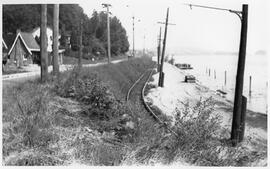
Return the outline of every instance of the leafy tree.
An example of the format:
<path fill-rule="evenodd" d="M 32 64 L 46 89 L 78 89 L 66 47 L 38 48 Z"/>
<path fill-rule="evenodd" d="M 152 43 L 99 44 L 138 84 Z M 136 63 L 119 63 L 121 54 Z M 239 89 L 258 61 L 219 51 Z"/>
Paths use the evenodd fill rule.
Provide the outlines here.
<path fill-rule="evenodd" d="M 71 32 L 71 37 L 70 41 L 72 50 L 78 50 L 78 35 L 80 21 L 83 21 L 83 39 L 82 39 L 84 48 L 83 52 L 86 54 L 92 53 L 93 54 L 100 57 L 106 55 L 107 45 L 107 14 L 104 12 L 100 12 L 94 11 L 90 18 L 85 14 L 83 13 L 83 9 L 77 4 L 60 4 L 59 8 L 59 28 L 61 36 L 60 43 L 61 47 L 67 47 L 66 41 L 67 37 L 65 36 L 67 32 Z M 3 33 L 5 34 L 9 32 L 15 33 L 17 29 L 21 29 L 23 31 L 30 31 L 34 28 L 40 26 L 40 4 L 34 4 L 32 5 L 3 5 Z M 115 17 L 110 17 L 111 41 L 111 52 L 113 56 L 125 53 L 129 50 L 129 44 L 125 29 L 124 28 L 118 18 L 114 16 Z M 48 26 L 52 26 L 53 10 L 53 6 L 48 4 L 48 12 L 47 16 L 48 20 Z"/>

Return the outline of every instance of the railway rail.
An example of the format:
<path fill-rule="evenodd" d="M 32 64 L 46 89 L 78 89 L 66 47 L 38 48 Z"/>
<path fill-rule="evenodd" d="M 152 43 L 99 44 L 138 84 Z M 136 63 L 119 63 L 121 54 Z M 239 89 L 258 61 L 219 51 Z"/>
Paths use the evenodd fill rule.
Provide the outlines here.
<path fill-rule="evenodd" d="M 136 111 L 142 111 L 142 109 L 144 109 L 146 113 L 147 112 L 153 117 L 155 121 L 164 126 L 167 130 L 173 134 L 178 137 L 177 133 L 170 128 L 167 123 L 160 119 L 158 116 L 151 108 L 145 100 L 144 94 L 146 86 L 152 75 L 155 69 L 156 68 L 149 68 L 151 69 L 147 69 L 144 73 L 143 72 L 140 76 L 133 84 L 129 89 L 126 96 L 126 101 L 129 109 L 133 116 L 135 116 L 135 110 Z M 136 104 L 136 106 L 133 105 Z"/>

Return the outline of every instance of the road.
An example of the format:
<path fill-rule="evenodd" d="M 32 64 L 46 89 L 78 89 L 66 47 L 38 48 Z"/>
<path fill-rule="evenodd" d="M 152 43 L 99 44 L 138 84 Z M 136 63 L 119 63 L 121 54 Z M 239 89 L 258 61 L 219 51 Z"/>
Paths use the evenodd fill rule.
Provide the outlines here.
<path fill-rule="evenodd" d="M 5 81 L 16 79 L 17 81 L 21 81 L 23 79 L 33 79 L 39 76 L 40 76 L 40 67 L 36 65 L 33 66 L 29 68 L 28 69 L 29 72 L 13 74 L 5 75 L 2 76 L 2 80 Z M 71 69 L 75 66 L 73 65 L 60 65 L 60 72 L 66 71 Z M 83 67 L 93 67 L 103 65 L 108 63 L 105 62 L 101 62 L 103 63 L 89 64 L 83 65 Z M 115 60 L 110 63 L 118 63 L 123 61 L 127 59 L 121 59 L 119 60 Z M 49 72 L 53 71 L 52 70 L 52 66 L 49 66 L 48 69 Z"/>

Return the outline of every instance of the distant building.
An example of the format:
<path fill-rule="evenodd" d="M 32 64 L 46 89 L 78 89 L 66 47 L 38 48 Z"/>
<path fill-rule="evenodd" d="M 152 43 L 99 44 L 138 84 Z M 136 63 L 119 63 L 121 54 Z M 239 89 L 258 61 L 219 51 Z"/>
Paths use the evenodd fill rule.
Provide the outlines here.
<path fill-rule="evenodd" d="M 8 48 L 3 38 L 2 40 L 2 66 L 4 66 L 7 62 L 7 58 Z"/>
<path fill-rule="evenodd" d="M 32 35 L 31 33 L 23 32 L 22 32 L 19 30 L 18 29 L 14 40 L 11 46 L 9 46 L 8 53 L 7 53 L 9 61 L 8 63 L 15 63 L 17 67 L 18 66 L 21 66 L 26 65 L 32 63 L 35 58 L 39 57 L 40 48 L 36 41 Z M 10 35 L 8 39 L 9 39 L 9 44 L 11 42 L 14 36 L 12 35 Z"/>
<path fill-rule="evenodd" d="M 7 49 L 7 53 L 5 54 L 3 49 L 3 56 L 2 60 L 4 61 L 4 55 L 6 59 L 8 64 L 15 64 L 16 66 L 20 66 L 27 65 L 32 63 L 36 64 L 40 64 L 40 47 L 36 39 L 40 39 L 40 28 L 37 28 L 30 32 L 22 32 L 19 30 L 17 30 L 16 34 L 9 33 L 5 35 L 3 35 L 3 40 L 2 42 Z M 47 47 L 48 55 L 48 65 L 52 64 L 52 43 L 53 45 L 52 36 L 52 32 L 51 28 L 47 28 L 48 44 L 48 49 Z M 59 49 L 59 64 L 62 64 L 62 59 L 64 51 L 64 50 Z"/>
<path fill-rule="evenodd" d="M 48 57 L 48 63 L 49 65 L 52 64 L 53 52 L 52 54 L 53 46 L 53 32 L 52 28 L 51 28 L 47 26 L 47 38 L 48 42 L 47 47 L 48 55 L 49 59 Z M 38 27 L 36 28 L 31 31 L 32 35 L 36 40 L 36 38 L 40 39 L 40 27 Z M 64 60 L 62 58 L 65 50 L 64 49 L 58 50 L 59 54 L 59 64 L 62 64 L 62 60 Z M 58 48 L 60 45 L 60 41 L 59 41 L 61 37 L 60 33 L 59 32 L 58 41 Z"/>
<path fill-rule="evenodd" d="M 62 36 L 64 40 L 64 45 L 65 49 L 70 49 L 71 47 L 70 39 L 71 37 L 71 31 L 66 31 L 66 32 L 62 34 Z"/>
<path fill-rule="evenodd" d="M 53 40 L 53 30 L 49 27 L 47 27 L 47 37 L 48 43 L 47 50 L 48 52 L 52 52 Z M 33 31 L 31 31 L 32 34 L 34 38 L 38 37 L 40 40 L 40 27 L 36 27 L 38 28 L 33 29 Z M 59 40 L 61 37 L 60 33 L 59 35 L 58 38 L 58 46 L 60 46 L 60 44 Z"/>

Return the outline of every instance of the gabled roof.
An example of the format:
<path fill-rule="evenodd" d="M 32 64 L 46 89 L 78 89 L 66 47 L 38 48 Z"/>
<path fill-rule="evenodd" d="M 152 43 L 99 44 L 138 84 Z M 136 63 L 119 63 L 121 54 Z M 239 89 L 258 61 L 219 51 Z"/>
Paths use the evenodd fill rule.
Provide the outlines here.
<path fill-rule="evenodd" d="M 40 47 L 39 46 L 34 38 L 31 33 L 21 32 L 19 32 L 16 37 L 10 49 L 9 50 L 8 55 L 10 54 L 14 47 L 19 37 L 21 39 L 24 45 L 29 53 L 32 54 L 31 50 L 34 51 L 40 51 Z"/>
<path fill-rule="evenodd" d="M 22 37 L 24 40 L 26 44 L 29 48 L 31 51 L 40 51 L 40 47 L 35 39 L 31 33 L 21 32 L 20 32 Z"/>
<path fill-rule="evenodd" d="M 3 36 L 3 40 L 4 40 L 6 44 L 8 49 L 10 49 L 16 37 L 16 34 L 10 33 L 5 34 L 1 35 Z"/>
<path fill-rule="evenodd" d="M 2 39 L 2 43 L 4 48 L 7 49 L 8 49 L 8 48 L 3 38 Z"/>

